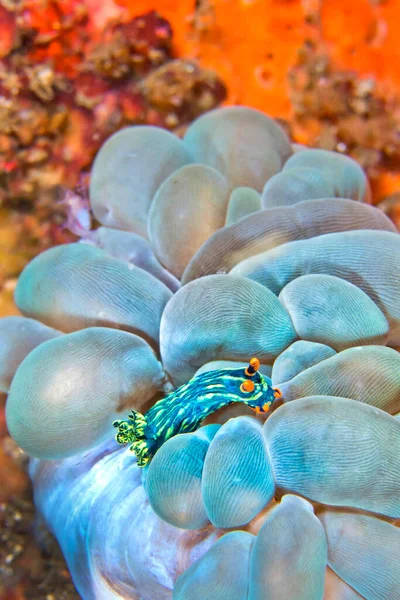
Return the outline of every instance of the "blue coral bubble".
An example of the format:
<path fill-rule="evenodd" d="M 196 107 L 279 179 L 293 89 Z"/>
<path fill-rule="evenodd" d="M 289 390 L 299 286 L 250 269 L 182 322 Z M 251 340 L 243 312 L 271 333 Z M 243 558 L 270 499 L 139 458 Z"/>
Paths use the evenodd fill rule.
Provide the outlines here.
<path fill-rule="evenodd" d="M 327 542 L 323 527 L 313 512 L 313 506 L 303 499 L 295 496 L 288 495 L 283 497 L 281 503 L 270 513 L 258 534 L 251 555 L 248 600 L 321 600 L 323 596 L 325 574 L 327 562 Z"/>
<path fill-rule="evenodd" d="M 136 126 L 123 129 L 111 136 L 103 145 L 96 156 L 91 173 L 90 190 L 90 203 L 95 216 L 104 226 L 132 231 L 143 236 L 147 236 L 147 216 L 153 196 L 163 181 L 175 170 L 193 161 L 190 153 L 181 140 L 172 134 L 160 128 L 149 126 Z"/>
<path fill-rule="evenodd" d="M 290 206 L 299 202 L 308 200 L 325 198 L 327 199 L 335 197 L 335 187 L 330 179 L 328 179 L 317 169 L 305 167 L 295 167 L 286 169 L 275 175 L 266 183 L 262 193 L 261 202 L 263 208 L 272 208 L 277 207 Z"/>
<path fill-rule="evenodd" d="M 324 504 L 362 509 L 396 518 L 400 517 L 400 423 L 395 418 L 376 408 L 353 400 L 320 396 L 301 399 L 282 406 L 270 416 L 263 428 L 278 491 L 289 491 Z"/>
<path fill-rule="evenodd" d="M 89 232 L 88 236 L 82 241 L 93 245 L 103 250 L 115 258 L 121 259 L 146 271 L 161 281 L 174 293 L 180 286 L 178 279 L 168 272 L 159 261 L 156 257 L 148 241 L 140 235 L 130 232 L 104 227 L 100 227 L 94 231 Z"/>
<path fill-rule="evenodd" d="M 200 247 L 215 231 L 224 226 L 229 196 L 229 189 L 227 181 L 223 175 L 209 166 L 198 164 L 185 166 L 171 174 L 162 184 L 157 191 L 152 202 L 148 218 L 148 235 L 154 252 L 166 268 L 179 279 L 190 260 Z"/>
<path fill-rule="evenodd" d="M 162 317 L 160 331 L 160 348 L 164 366 L 176 385 L 180 385 L 192 377 L 199 367 L 209 360 L 216 359 L 247 361 L 252 356 L 257 356 L 261 362 L 268 362 L 296 339 L 290 318 L 276 296 L 260 285 L 243 278 L 226 275 L 212 275 L 195 281 L 181 288 L 167 304 Z"/>
<path fill-rule="evenodd" d="M 188 127 L 184 137 L 184 143 L 196 161 L 213 167 L 225 175 L 231 187 L 248 186 L 261 192 L 265 183 L 271 176 L 280 171 L 284 163 L 292 153 L 291 147 L 287 136 L 277 123 L 259 111 L 245 107 L 236 106 L 222 108 L 211 111 L 203 115 Z"/>
<path fill-rule="evenodd" d="M 248 574 L 250 556 L 255 538 L 252 534 L 242 531 L 235 531 L 225 534 L 202 558 L 197 561 L 178 578 L 172 596 L 173 600 L 248 600 L 249 572 Z"/>
<path fill-rule="evenodd" d="M 220 428 L 212 442 L 205 458 L 202 480 L 202 490 L 204 503 L 207 514 L 212 524 L 219 528 L 227 528 L 243 526 L 251 521 L 273 498 L 275 490 L 274 479 L 270 462 L 267 453 L 260 424 L 254 419 L 247 417 L 239 417 L 230 420 Z"/>
<path fill-rule="evenodd" d="M 256 261 L 258 257 L 253 256 L 276 248 L 275 252 L 280 252 L 280 246 L 294 241 L 312 238 L 328 233 L 362 229 L 381 230 L 396 232 L 394 225 L 384 213 L 375 207 L 345 199 L 336 198 L 313 200 L 298 203 L 293 206 L 262 210 L 243 218 L 236 223 L 213 234 L 194 256 L 186 268 L 181 281 L 185 283 L 202 276 L 219 272 L 228 272 L 236 266 L 240 271 L 242 262 Z"/>
<path fill-rule="evenodd" d="M 303 275 L 297 278 L 284 287 L 279 296 L 280 300 L 290 315 L 298 337 L 302 339 L 325 344 L 338 351 L 354 346 L 371 344 L 384 345 L 387 341 L 389 326 L 385 316 L 367 294 L 354 285 L 340 278 L 322 274 Z"/>
<path fill-rule="evenodd" d="M 375 406 L 390 413 L 397 413 L 400 409 L 400 354 L 392 348 L 377 346 L 361 346 L 345 350 L 305 370 L 290 380 L 281 384 L 280 388 L 285 400 L 289 401 L 308 396 L 318 395 L 335 396 L 349 398 Z"/>
<path fill-rule="evenodd" d="M 372 600 L 398 600 L 400 588 L 400 529 L 392 524 L 368 515 L 356 514 L 345 511 L 336 511 L 324 510 L 319 516 L 325 529 L 329 544 L 328 563 L 332 570 L 363 597 Z"/>
<path fill-rule="evenodd" d="M 228 209 L 227 211 L 225 225 L 228 226 L 238 221 L 242 218 L 250 214 L 261 210 L 261 198 L 259 193 L 251 187 L 237 187 L 232 192 L 229 199 Z"/>
<path fill-rule="evenodd" d="M 11 316 L 0 319 L 0 392 L 8 392 L 13 377 L 18 367 L 25 357 L 35 348 L 42 343 L 50 339 L 60 336 L 61 332 L 51 328 L 35 320 L 19 316 Z"/>
<path fill-rule="evenodd" d="M 28 453 L 39 458 L 62 458 L 87 450 L 113 434 L 112 421 L 133 408 L 142 409 L 146 402 L 153 400 L 164 388 L 164 374 L 161 365 L 148 344 L 138 336 L 126 332 L 103 328 L 89 328 L 82 331 L 64 335 L 41 344 L 26 357 L 17 370 L 11 386 L 6 406 L 6 418 L 9 431 L 18 444 Z"/>
<path fill-rule="evenodd" d="M 49 249 L 38 256 L 25 267 L 19 279 L 15 293 L 15 299 L 18 307 L 25 315 L 36 318 L 48 325 L 67 332 L 94 326 L 104 326 L 124 329 L 143 336 L 154 344 L 158 342 L 160 320 L 162 312 L 172 293 L 166 286 L 144 270 L 126 262 L 109 256 L 103 251 L 86 244 L 67 244 Z"/>
<path fill-rule="evenodd" d="M 243 261 L 232 270 L 232 274 L 241 275 L 258 282 L 277 294 L 292 280 L 305 274 L 326 274 L 342 278 L 363 290 L 377 305 L 385 315 L 391 328 L 388 343 L 393 345 L 400 344 L 400 279 L 398 275 L 398 265 L 400 261 L 400 235 L 386 231 L 364 231 L 347 231 L 322 235 L 311 239 L 291 242 Z M 366 206 L 354 202 L 353 206 Z M 304 206 L 304 202 L 296 206 Z"/>
<path fill-rule="evenodd" d="M 196 433 L 186 434 L 180 434 L 170 439 L 158 450 L 149 466 L 146 481 L 146 489 L 151 506 L 157 515 L 165 521 L 176 527 L 187 529 L 200 529 L 205 527 L 210 523 L 203 502 L 201 490 L 201 479 L 205 457 L 211 441 L 219 429 L 219 425 L 210 425 L 199 429 Z"/>
<path fill-rule="evenodd" d="M 329 181 L 334 192 L 333 196 L 368 202 L 371 200 L 371 193 L 368 180 L 362 168 L 355 160 L 348 156 L 331 151 L 316 149 L 310 149 L 308 150 L 294 153 L 285 164 L 284 171 L 295 168 L 303 167 L 312 168 L 319 172 L 321 177 Z"/>
<path fill-rule="evenodd" d="M 215 360 L 206 363 L 199 368 L 195 374 L 195 376 L 199 375 L 204 372 L 217 370 L 224 369 L 233 369 L 242 367 L 245 368 L 248 366 L 248 361 L 236 361 Z M 258 370 L 264 377 L 271 386 L 271 380 L 272 366 L 265 364 L 261 364 Z"/>
<path fill-rule="evenodd" d="M 295 342 L 280 354 L 274 362 L 271 377 L 275 385 L 288 381 L 306 369 L 336 354 L 334 349 L 326 345 L 314 342 L 300 340 Z"/>

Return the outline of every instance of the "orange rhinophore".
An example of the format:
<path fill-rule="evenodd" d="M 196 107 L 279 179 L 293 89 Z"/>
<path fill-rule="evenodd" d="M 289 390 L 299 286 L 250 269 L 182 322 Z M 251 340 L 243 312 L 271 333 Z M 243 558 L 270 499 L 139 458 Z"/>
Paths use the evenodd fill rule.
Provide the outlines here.
<path fill-rule="evenodd" d="M 250 360 L 249 365 L 245 371 L 246 375 L 253 376 L 258 370 L 260 366 L 260 361 L 256 358 L 254 357 Z"/>
<path fill-rule="evenodd" d="M 240 388 L 242 392 L 253 392 L 255 388 L 255 385 L 253 381 L 249 380 L 245 380 L 241 385 Z"/>

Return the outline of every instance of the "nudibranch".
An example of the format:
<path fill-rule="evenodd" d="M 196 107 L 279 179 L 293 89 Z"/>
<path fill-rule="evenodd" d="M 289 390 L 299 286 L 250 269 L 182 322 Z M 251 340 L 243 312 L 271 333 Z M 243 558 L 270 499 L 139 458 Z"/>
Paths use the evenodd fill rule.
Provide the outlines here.
<path fill-rule="evenodd" d="M 116 420 L 113 424 L 118 430 L 116 441 L 121 444 L 131 443 L 130 449 L 135 453 L 140 467 L 146 466 L 161 446 L 170 438 L 181 433 L 189 433 L 195 431 L 206 417 L 221 408 L 234 403 L 244 403 L 257 413 L 267 413 L 274 400 L 282 396 L 279 388 L 272 388 L 259 371 L 260 361 L 253 357 L 246 368 L 224 369 L 209 371 L 196 376 L 157 402 L 145 415 L 133 409 L 127 420 Z"/>

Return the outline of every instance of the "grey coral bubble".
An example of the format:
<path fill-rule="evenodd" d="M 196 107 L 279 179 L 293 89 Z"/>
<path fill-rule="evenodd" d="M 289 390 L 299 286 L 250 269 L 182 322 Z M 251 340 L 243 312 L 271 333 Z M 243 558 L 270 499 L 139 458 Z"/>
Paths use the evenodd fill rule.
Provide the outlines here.
<path fill-rule="evenodd" d="M 237 187 L 232 192 L 229 199 L 228 209 L 227 211 L 225 225 L 228 226 L 238 221 L 242 218 L 250 214 L 261 210 L 261 196 L 257 191 L 249 187 Z"/>
<path fill-rule="evenodd" d="M 400 573 L 398 566 L 400 559 L 400 529 L 393 524 L 373 517 L 369 515 L 357 514 L 344 510 L 332 511 L 327 508 L 320 512 L 319 517 L 325 529 L 329 545 L 328 564 L 335 572 L 340 577 L 359 593 L 362 598 L 393 600 L 397 600 L 399 596 L 400 584 Z"/>
<path fill-rule="evenodd" d="M 298 340 L 292 344 L 278 356 L 274 362 L 271 377 L 275 385 L 288 381 L 303 371 L 336 354 L 334 349 L 324 344 L 302 340 Z"/>
<path fill-rule="evenodd" d="M 192 565 L 177 581 L 172 596 L 173 600 L 248 600 L 249 564 L 255 536 L 245 531 L 234 531 L 225 535 L 199 560 Z"/>
<path fill-rule="evenodd" d="M 35 348 L 42 343 L 48 340 L 63 335 L 60 331 L 51 328 L 35 320 L 20 316 L 10 316 L 0 319 L 0 391 L 4 392 L 8 392 L 12 380 L 18 367 L 26 356 Z"/>
<path fill-rule="evenodd" d="M 264 187 L 261 199 L 262 208 L 272 208 L 277 207 L 290 206 L 299 202 L 314 199 L 341 197 L 346 197 L 342 194 L 335 196 L 336 188 L 331 179 L 327 179 L 319 169 L 307 167 L 292 167 L 284 170 L 276 174 L 268 181 Z"/>
<path fill-rule="evenodd" d="M 248 600 L 263 600 L 269 598 L 276 600 L 321 600 L 323 595 L 325 575 L 327 562 L 327 542 L 324 530 L 314 513 L 312 505 L 303 499 L 292 495 L 285 495 L 280 504 L 271 511 L 260 530 L 254 544 L 250 564 Z"/>
<path fill-rule="evenodd" d="M 148 234 L 153 250 L 162 263 L 179 279 L 185 268 L 192 257 L 201 246 L 215 231 L 224 226 L 229 194 L 229 186 L 224 176 L 214 169 L 208 166 L 199 164 L 193 164 L 182 167 L 169 176 L 158 189 L 153 199 L 148 218 Z"/>
<path fill-rule="evenodd" d="M 344 397 L 351 398 L 377 407 L 391 413 L 397 413 L 400 409 L 400 354 L 392 348 L 380 346 L 361 346 L 347 349 L 303 371 L 289 381 L 282 383 L 280 387 L 286 402 L 306 396 L 321 395 Z"/>
<path fill-rule="evenodd" d="M 364 597 L 359 594 L 351 587 L 339 577 L 338 577 L 334 571 L 328 567 L 326 571 L 325 580 L 324 600 L 364 600 Z"/>
<path fill-rule="evenodd" d="M 369 183 L 366 175 L 361 167 L 355 160 L 348 156 L 335 152 L 318 149 L 310 149 L 303 151 L 294 153 L 284 165 L 284 172 L 290 169 L 297 168 L 312 168 L 319 172 L 321 177 L 328 181 L 333 190 L 333 196 L 368 202 L 371 200 L 371 193 Z"/>
<path fill-rule="evenodd" d="M 254 256 L 293 241 L 312 238 L 328 233 L 362 229 L 381 230 L 396 232 L 394 225 L 384 213 L 374 207 L 349 200 L 336 198 L 328 199 L 311 200 L 290 206 L 263 210 L 243 218 L 236 223 L 213 234 L 194 256 L 186 268 L 182 278 L 182 284 L 202 276 L 219 272 L 228 272 L 241 262 Z"/>
<path fill-rule="evenodd" d="M 143 236 L 147 236 L 147 216 L 153 196 L 163 181 L 175 170 L 193 161 L 189 151 L 180 139 L 174 135 L 160 128 L 149 126 L 136 126 L 123 129 L 112 135 L 102 146 L 97 154 L 93 165 L 90 184 L 90 203 L 95 216 L 103 225 L 135 232 Z"/>
<path fill-rule="evenodd" d="M 103 250 L 115 258 L 121 259 L 146 271 L 161 281 L 174 293 L 180 286 L 178 279 L 173 276 L 169 271 L 167 271 L 156 257 L 148 241 L 141 235 L 126 231 L 104 227 L 99 227 L 98 229 L 89 232 L 80 242 L 91 244 Z"/>
<path fill-rule="evenodd" d="M 261 112 L 247 107 L 235 106 L 220 108 L 209 112 L 199 118 L 187 128 L 184 138 L 184 143 L 196 161 L 213 167 L 219 171 L 226 177 L 231 188 L 242 186 L 249 186 L 261 192 L 265 183 L 271 176 L 280 171 L 283 165 L 292 153 L 291 147 L 288 139 L 282 128 L 274 121 Z"/>

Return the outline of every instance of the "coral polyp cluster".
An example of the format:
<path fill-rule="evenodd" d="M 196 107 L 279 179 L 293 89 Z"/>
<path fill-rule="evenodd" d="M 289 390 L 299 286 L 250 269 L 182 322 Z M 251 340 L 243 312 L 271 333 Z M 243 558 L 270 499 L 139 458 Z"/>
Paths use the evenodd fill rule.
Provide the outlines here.
<path fill-rule="evenodd" d="M 156 600 L 397 600 L 400 596 L 399 554 L 400 482 L 400 311 L 400 239 L 395 226 L 383 212 L 370 205 L 369 183 L 358 164 L 345 155 L 293 146 L 281 128 L 263 113 L 240 106 L 215 110 L 195 120 L 181 139 L 155 127 L 135 126 L 116 133 L 100 148 L 91 174 L 90 205 L 102 227 L 94 231 L 81 230 L 81 241 L 44 251 L 22 271 L 14 297 L 23 316 L 0 320 L 2 351 L 1 389 L 8 393 L 6 416 L 11 435 L 32 458 L 30 468 L 38 511 L 60 543 L 81 598 Z M 253 411 L 260 381 L 274 400 L 270 410 Z M 120 442 L 134 442 L 139 458 L 115 440 L 114 420 L 120 430 Z M 150 458 L 141 451 L 158 432 L 159 438 Z M 237 399 L 253 393 L 251 401 L 231 401 L 232 385 Z M 218 410 L 201 412 L 206 399 Z"/>

